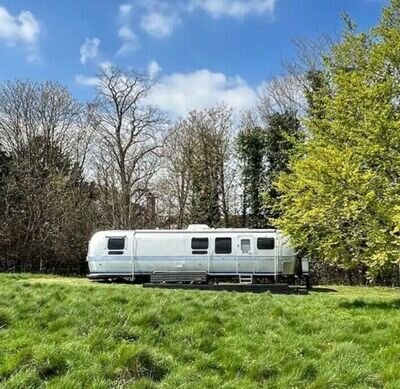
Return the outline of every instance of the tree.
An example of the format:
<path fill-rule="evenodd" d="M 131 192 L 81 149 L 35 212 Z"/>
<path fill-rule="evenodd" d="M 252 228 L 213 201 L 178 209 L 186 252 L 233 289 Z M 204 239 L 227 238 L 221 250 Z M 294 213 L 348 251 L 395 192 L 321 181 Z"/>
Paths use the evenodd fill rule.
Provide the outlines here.
<path fill-rule="evenodd" d="M 133 72 L 125 73 L 116 68 L 104 68 L 100 71 L 96 101 L 91 105 L 90 120 L 95 133 L 97 147 L 95 151 L 95 165 L 99 187 L 101 205 L 104 225 L 113 228 L 137 228 L 145 225 L 145 200 L 150 190 L 150 182 L 158 168 L 159 152 L 163 143 L 162 136 L 162 130 L 166 122 L 161 112 L 157 109 L 147 104 L 146 99 L 152 86 L 146 77 Z"/>
<path fill-rule="evenodd" d="M 263 193 L 263 197 L 265 210 L 265 215 L 270 225 L 274 224 L 276 219 L 279 215 L 278 205 L 277 202 L 279 195 L 275 184 L 281 174 L 289 172 L 289 163 L 290 157 L 294 154 L 297 147 L 304 139 L 304 134 L 299 121 L 296 111 L 285 111 L 281 113 L 277 112 L 272 113 L 266 117 L 267 126 L 265 136 L 265 158 L 266 164 L 265 181 L 265 185 Z"/>
<path fill-rule="evenodd" d="M 237 149 L 239 160 L 241 165 L 243 196 L 243 221 L 245 225 L 254 228 L 260 228 L 266 226 L 266 219 L 262 209 L 262 195 L 265 185 L 265 175 L 266 163 L 265 159 L 266 137 L 266 132 L 262 127 L 254 126 L 252 122 L 250 126 L 244 127 L 239 133 L 237 139 Z"/>
<path fill-rule="evenodd" d="M 329 84 L 327 78 L 327 76 L 323 70 L 308 69 L 305 74 L 304 78 L 307 85 L 304 90 L 304 93 L 307 104 L 306 112 L 311 116 L 323 118 L 325 114 L 325 101 L 324 97 L 327 97 L 331 95 L 331 91 L 329 89 Z"/>
<path fill-rule="evenodd" d="M 172 225 L 179 229 L 183 228 L 190 223 L 190 204 L 192 185 L 191 172 L 187 161 L 191 158 L 188 154 L 191 150 L 191 133 L 182 125 L 182 121 L 179 121 L 171 128 L 165 144 L 163 153 L 166 162 L 162 173 L 162 178 L 159 183 L 158 191 L 160 195 L 161 205 L 163 211 L 163 218 L 168 228 Z"/>
<path fill-rule="evenodd" d="M 398 47 L 400 40 L 400 1 L 394 0 L 385 10 L 378 26 L 368 33 L 358 33 L 353 23 L 346 18 L 347 25 L 340 43 L 334 46 L 326 62 L 325 68 L 331 94 L 317 93 L 313 96 L 315 103 L 324 110 L 310 111 L 306 121 L 310 139 L 301 149 L 290 165 L 291 171 L 280 178 L 278 185 L 281 195 L 283 215 L 278 224 L 292 237 L 293 243 L 306 249 L 311 255 L 349 269 L 361 264 L 367 267 L 371 278 L 375 278 L 384 268 L 398 262 L 400 207 L 400 113 L 398 99 L 400 88 L 399 76 L 400 58 Z"/>
<path fill-rule="evenodd" d="M 237 138 L 237 151 L 241 168 L 243 199 L 243 215 L 244 223 L 254 228 L 259 228 L 274 225 L 274 220 L 278 215 L 276 200 L 278 195 L 275 183 L 281 173 L 288 171 L 288 162 L 298 143 L 303 140 L 304 134 L 300 124 L 296 108 L 300 106 L 300 94 L 298 90 L 294 90 L 287 79 L 276 80 L 265 88 L 258 105 L 258 112 L 247 112 L 242 117 L 241 129 Z"/>
<path fill-rule="evenodd" d="M 328 92 L 327 88 L 329 87 L 324 65 L 326 60 L 330 55 L 337 39 L 332 39 L 332 37 L 327 35 L 323 35 L 316 40 L 302 39 L 295 39 L 296 54 L 294 58 L 284 61 L 284 66 L 287 72 L 286 78 L 290 84 L 283 89 L 286 89 L 297 91 L 296 95 L 292 92 L 289 96 L 296 96 L 298 101 L 294 100 L 295 104 L 287 105 L 283 106 L 285 110 L 297 111 L 302 116 L 311 109 L 323 107 L 314 107 L 314 94 L 319 91 L 321 93 Z M 284 96 L 289 95 L 285 92 Z"/>
<path fill-rule="evenodd" d="M 0 88 L 0 138 L 6 151 L 2 166 L 1 188 L 2 206 L 0 214 L 1 228 L 2 266 L 19 270 L 42 271 L 59 271 L 80 272 L 80 263 L 84 261 L 87 240 L 94 228 L 92 219 L 85 214 L 94 215 L 89 185 L 84 180 L 83 171 L 90 138 L 90 133 L 85 126 L 84 108 L 76 102 L 65 88 L 57 84 L 48 82 L 41 84 L 19 81 L 3 83 Z"/>
<path fill-rule="evenodd" d="M 2 215 L 4 228 L 2 240 L 8 259 L 14 259 L 17 270 L 46 272 L 54 271 L 80 272 L 81 261 L 84 261 L 88 237 L 93 231 L 95 223 L 95 210 L 90 186 L 84 182 L 80 169 L 63 155 L 59 149 L 53 149 L 52 153 L 53 157 L 51 166 L 43 157 L 47 152 L 43 138 L 32 139 L 33 145 L 28 145 L 30 153 L 26 153 L 11 161 L 9 174 L 5 180 L 5 189 L 4 197 L 6 206 Z M 34 165 L 30 162 L 35 153 L 37 157 Z"/>
<path fill-rule="evenodd" d="M 270 115 L 276 113 L 284 114 L 288 112 L 296 113 L 305 111 L 306 100 L 303 95 L 305 91 L 304 86 L 307 82 L 303 75 L 286 74 L 280 77 L 276 77 L 267 83 L 262 90 L 257 107 L 258 115 L 263 123 L 268 123 Z"/>
<path fill-rule="evenodd" d="M 84 106 L 74 99 L 66 88 L 54 82 L 46 82 L 41 84 L 19 80 L 3 83 L 0 89 L 0 140 L 6 152 L 11 154 L 15 157 L 20 156 L 28 157 L 22 153 L 31 153 L 27 146 L 36 144 L 32 140 L 41 138 L 44 143 L 45 158 L 47 163 L 51 164 L 54 148 L 60 147 L 63 154 L 71 154 L 83 169 L 85 163 L 89 145 L 91 140 L 91 134 L 86 125 Z M 36 162 L 32 158 L 32 163 Z"/>
<path fill-rule="evenodd" d="M 168 172 L 169 189 L 168 196 L 172 195 L 170 204 L 177 216 L 177 226 L 190 223 L 204 223 L 214 227 L 222 225 L 229 225 L 230 219 L 229 196 L 232 188 L 231 171 L 232 167 L 230 133 L 232 124 L 231 111 L 224 106 L 218 106 L 213 108 L 190 112 L 185 119 L 179 120 L 172 130 L 167 144 Z"/>

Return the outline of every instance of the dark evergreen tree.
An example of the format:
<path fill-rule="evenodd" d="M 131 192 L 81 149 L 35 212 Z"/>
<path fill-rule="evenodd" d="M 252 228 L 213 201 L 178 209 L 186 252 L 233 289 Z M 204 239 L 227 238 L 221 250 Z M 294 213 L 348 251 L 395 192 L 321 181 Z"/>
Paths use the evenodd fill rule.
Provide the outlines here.
<path fill-rule="evenodd" d="M 2 230 L 1 251 L 8 255 L 0 260 L 3 268 L 26 271 L 43 272 L 80 272 L 87 246 L 87 239 L 92 232 L 93 218 L 96 214 L 93 199 L 93 189 L 85 180 L 77 164 L 56 145 L 49 145 L 48 139 L 42 136 L 32 138 L 18 153 L 7 159 L 7 168 L 3 164 L 4 157 L 0 155 L 0 171 L 6 168 L 7 174 L 4 178 L 0 177 L 2 189 L 2 203 L 7 205 L 2 207 L 0 217 Z"/>
<path fill-rule="evenodd" d="M 275 187 L 275 183 L 280 174 L 288 171 L 289 158 L 295 150 L 297 143 L 303 139 L 303 133 L 296 112 L 287 110 L 282 113 L 276 112 L 270 114 L 265 118 L 266 124 L 265 128 L 260 127 L 246 128 L 239 132 L 237 143 L 237 149 L 242 171 L 243 199 L 243 216 L 245 225 L 254 228 L 273 226 L 274 219 L 279 215 L 276 209 L 276 202 L 279 195 Z"/>
<path fill-rule="evenodd" d="M 267 128 L 265 138 L 265 157 L 266 165 L 264 195 L 264 213 L 270 225 L 274 225 L 274 221 L 279 215 L 276 204 L 279 194 L 275 184 L 280 174 L 288 171 L 289 159 L 296 149 L 297 144 L 303 140 L 304 135 L 298 118 L 296 112 L 292 111 L 286 111 L 282 113 L 275 112 L 271 114 L 266 118 L 267 122 Z"/>
<path fill-rule="evenodd" d="M 237 140 L 237 150 L 242 172 L 243 200 L 243 214 L 244 224 L 249 227 L 256 228 L 260 228 L 266 226 L 266 220 L 262 210 L 263 201 L 262 200 L 262 193 L 265 181 L 265 163 L 266 131 L 260 127 L 246 128 L 240 131 Z"/>
<path fill-rule="evenodd" d="M 304 93 L 307 103 L 307 110 L 309 115 L 317 118 L 321 118 L 324 116 L 325 108 L 325 101 L 320 97 L 330 95 L 329 88 L 329 84 L 324 71 L 320 70 L 313 69 L 306 72 L 305 77 Z"/>

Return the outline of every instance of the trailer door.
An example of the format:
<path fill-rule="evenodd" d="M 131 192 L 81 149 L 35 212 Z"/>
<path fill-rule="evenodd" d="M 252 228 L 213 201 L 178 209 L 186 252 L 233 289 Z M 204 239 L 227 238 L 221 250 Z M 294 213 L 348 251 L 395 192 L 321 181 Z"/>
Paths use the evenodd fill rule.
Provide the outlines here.
<path fill-rule="evenodd" d="M 237 273 L 237 266 L 235 244 L 235 238 L 230 235 L 225 236 L 221 234 L 221 235 L 212 238 L 213 247 L 213 251 L 210 257 L 210 272 L 216 274 L 221 274 L 232 275 Z"/>
<path fill-rule="evenodd" d="M 128 275 L 132 274 L 132 264 L 131 253 L 129 249 L 130 243 L 128 238 L 125 234 L 120 236 L 107 236 L 105 240 L 105 254 L 103 257 L 104 259 L 102 263 L 102 272 L 109 274 Z"/>
<path fill-rule="evenodd" d="M 254 244 L 254 238 L 250 235 L 242 235 L 238 237 L 237 258 L 237 269 L 238 273 L 255 273 L 255 267 Z"/>

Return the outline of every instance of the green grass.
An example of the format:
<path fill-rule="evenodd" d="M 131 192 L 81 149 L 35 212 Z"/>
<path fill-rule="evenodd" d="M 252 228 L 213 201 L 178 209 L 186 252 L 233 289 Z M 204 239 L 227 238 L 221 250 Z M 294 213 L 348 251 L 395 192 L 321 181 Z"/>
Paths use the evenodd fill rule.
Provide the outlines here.
<path fill-rule="evenodd" d="M 145 289 L 139 286 L 111 284 L 95 284 L 83 279 L 21 275 L 0 275 L 0 387 L 5 388 L 102 388 L 119 387 L 154 388 L 400 388 L 400 291 L 387 288 L 333 287 L 337 292 L 314 292 L 307 296 Z"/>

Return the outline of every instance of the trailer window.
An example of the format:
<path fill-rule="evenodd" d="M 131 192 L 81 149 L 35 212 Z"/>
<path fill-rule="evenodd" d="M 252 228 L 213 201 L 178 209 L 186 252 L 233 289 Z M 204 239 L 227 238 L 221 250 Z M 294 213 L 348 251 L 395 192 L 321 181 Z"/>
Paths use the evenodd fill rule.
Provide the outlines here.
<path fill-rule="evenodd" d="M 108 244 L 107 246 L 108 250 L 124 250 L 125 246 L 125 238 L 109 238 L 108 240 Z"/>
<path fill-rule="evenodd" d="M 275 239 L 273 238 L 258 238 L 257 241 L 257 249 L 262 250 L 271 250 L 275 248 Z"/>
<path fill-rule="evenodd" d="M 208 238 L 192 238 L 191 245 L 192 250 L 208 250 L 209 245 Z"/>
<path fill-rule="evenodd" d="M 251 248 L 251 243 L 250 239 L 242 239 L 241 242 L 241 249 L 242 253 L 249 253 Z"/>
<path fill-rule="evenodd" d="M 215 253 L 218 254 L 231 254 L 232 250 L 232 242 L 231 238 L 216 238 L 215 241 Z"/>

